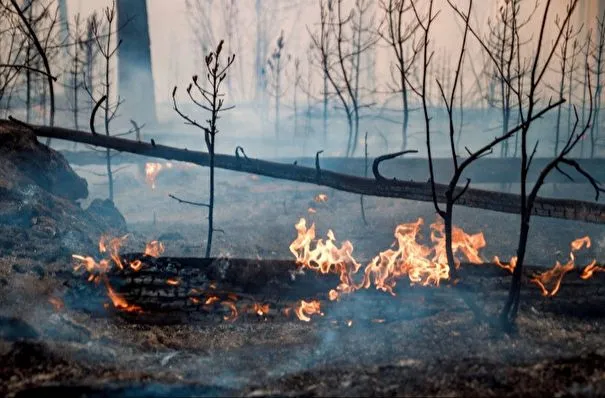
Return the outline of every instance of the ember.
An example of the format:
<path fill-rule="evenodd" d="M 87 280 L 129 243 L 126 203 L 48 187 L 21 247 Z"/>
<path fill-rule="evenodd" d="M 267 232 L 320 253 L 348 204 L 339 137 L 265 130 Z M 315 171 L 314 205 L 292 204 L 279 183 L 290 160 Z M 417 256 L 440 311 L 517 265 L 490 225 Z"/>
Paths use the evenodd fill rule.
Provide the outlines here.
<path fill-rule="evenodd" d="M 294 311 L 296 315 L 301 321 L 308 322 L 311 320 L 310 316 L 317 314 L 323 316 L 323 314 L 320 309 L 321 309 L 321 303 L 317 300 L 313 300 L 308 302 L 304 300 L 301 300 L 298 306 Z"/>

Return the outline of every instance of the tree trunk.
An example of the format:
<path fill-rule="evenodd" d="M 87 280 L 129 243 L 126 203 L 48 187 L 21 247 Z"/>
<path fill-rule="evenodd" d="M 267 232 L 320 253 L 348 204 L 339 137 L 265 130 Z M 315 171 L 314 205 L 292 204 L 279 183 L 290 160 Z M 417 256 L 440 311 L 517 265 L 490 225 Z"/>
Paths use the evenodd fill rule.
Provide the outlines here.
<path fill-rule="evenodd" d="M 150 124 L 156 122 L 156 113 L 153 75 L 152 70 L 148 18 L 146 0 L 117 0 L 117 26 L 118 42 L 122 42 L 118 48 L 118 81 L 119 95 L 125 101 L 121 113 L 138 122 Z"/>
<path fill-rule="evenodd" d="M 397 198 L 429 202 L 433 201 L 430 182 L 403 181 L 388 179 L 375 179 L 352 176 L 314 168 L 222 154 L 216 154 L 215 159 L 215 167 L 287 180 L 326 186 L 347 192 L 372 196 Z M 38 136 L 68 140 L 148 156 L 193 163 L 203 166 L 209 166 L 209 153 L 193 151 L 97 134 L 96 135 L 64 128 L 43 126 L 30 126 L 32 132 Z M 565 199 L 543 198 L 537 197 L 532 208 L 532 215 L 580 221 L 601 224 L 605 223 L 605 204 Z M 520 195 L 469 188 L 457 201 L 457 205 L 520 215 Z M 445 203 L 448 186 L 443 184 L 435 183 L 435 189 L 438 202 Z M 453 194 L 454 198 L 461 191 L 463 187 L 457 187 Z"/>

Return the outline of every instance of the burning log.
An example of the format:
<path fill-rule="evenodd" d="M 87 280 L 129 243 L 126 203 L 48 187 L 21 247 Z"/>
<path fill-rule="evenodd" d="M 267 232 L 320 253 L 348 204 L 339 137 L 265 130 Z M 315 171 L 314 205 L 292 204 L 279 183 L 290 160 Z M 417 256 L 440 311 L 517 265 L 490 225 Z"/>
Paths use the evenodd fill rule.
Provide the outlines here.
<path fill-rule="evenodd" d="M 236 171 L 251 173 L 275 178 L 327 186 L 343 191 L 370 196 L 389 197 L 421 201 L 433 202 L 431 183 L 383 179 L 379 180 L 347 175 L 309 167 L 304 167 L 260 160 L 245 157 L 216 154 L 215 159 L 215 167 Z M 116 137 L 97 135 L 70 129 L 44 126 L 27 126 L 35 135 L 78 142 L 148 156 L 193 163 L 208 167 L 210 158 L 208 153 L 134 141 Z M 605 223 L 605 204 L 572 200 L 545 198 L 536 198 L 532 213 L 536 216 L 575 220 L 593 223 Z M 518 195 L 468 188 L 458 201 L 458 205 L 507 213 L 520 214 L 520 200 Z M 443 184 L 436 184 L 435 188 L 438 202 L 445 203 L 448 186 Z M 460 186 L 455 195 L 464 189 Z"/>

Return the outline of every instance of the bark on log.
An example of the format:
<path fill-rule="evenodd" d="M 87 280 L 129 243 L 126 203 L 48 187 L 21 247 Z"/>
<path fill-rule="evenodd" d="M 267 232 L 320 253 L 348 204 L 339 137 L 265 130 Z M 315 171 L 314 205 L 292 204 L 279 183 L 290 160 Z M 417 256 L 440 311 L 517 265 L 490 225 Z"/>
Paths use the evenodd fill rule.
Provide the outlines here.
<path fill-rule="evenodd" d="M 473 184 L 488 184 L 519 183 L 520 178 L 518 158 L 496 158 L 488 157 L 479 159 L 466 169 L 461 178 L 463 182 L 469 177 Z M 383 162 L 380 166 L 383 175 L 400 179 L 420 181 L 426 180 L 429 174 L 427 160 L 423 158 L 398 158 Z M 321 159 L 321 166 L 334 172 L 363 177 L 365 168 L 365 158 L 326 157 Z M 70 164 L 79 166 L 96 165 L 105 165 L 106 159 L 97 151 L 82 151 L 60 150 L 59 152 Z M 576 159 L 580 165 L 599 181 L 605 181 L 605 158 L 584 159 Z M 553 173 L 547 178 L 546 183 L 554 183 L 568 185 L 587 184 L 586 180 L 573 169 L 566 169 L 572 180 L 559 173 Z M 452 158 L 433 158 L 433 165 L 437 181 L 445 183 L 452 173 Z M 144 165 L 148 162 L 155 162 L 153 158 L 129 154 L 122 154 L 112 159 L 112 164 L 119 165 L 131 164 L 138 165 Z M 552 159 L 549 158 L 533 158 L 532 163 L 532 169 L 527 177 L 527 182 L 535 183 L 541 169 Z M 309 157 L 285 157 L 271 160 L 284 164 L 292 164 L 296 161 L 299 166 L 314 167 L 315 158 Z M 465 160 L 461 158 L 459 162 Z"/>
<path fill-rule="evenodd" d="M 428 202 L 432 201 L 431 185 L 427 182 L 422 182 L 391 180 L 378 180 L 347 175 L 319 169 L 266 161 L 239 156 L 217 154 L 215 158 L 215 166 L 219 168 L 249 173 L 287 180 L 326 186 L 343 191 L 371 196 L 388 197 Z M 146 156 L 193 163 L 203 166 L 209 166 L 209 157 L 208 153 L 147 143 L 56 127 L 38 126 L 31 126 L 32 131 L 38 136 L 78 142 Z M 605 204 L 593 202 L 561 199 L 537 198 L 532 213 L 536 216 L 574 220 L 592 223 L 605 223 Z M 519 195 L 469 188 L 456 204 L 463 206 L 486 209 L 499 212 L 520 214 L 520 199 Z M 436 189 L 438 201 L 444 204 L 447 185 L 437 184 Z M 458 192 L 463 188 L 459 187 Z"/>
<path fill-rule="evenodd" d="M 166 257 L 154 258 L 138 253 L 131 253 L 120 256 L 124 265 L 134 260 L 141 260 L 141 266 L 138 272 L 127 266 L 122 270 L 116 267 L 107 275 L 111 288 L 129 303 L 140 307 L 143 311 L 153 313 L 176 311 L 199 311 L 200 307 L 209 296 L 217 296 L 221 302 L 230 300 L 229 293 L 239 298 L 253 296 L 258 299 L 287 300 L 295 300 L 311 296 L 324 296 L 338 284 L 338 277 L 334 275 L 320 275 L 314 272 L 296 273 L 296 262 L 288 260 L 216 259 L 179 257 L 175 258 Z"/>

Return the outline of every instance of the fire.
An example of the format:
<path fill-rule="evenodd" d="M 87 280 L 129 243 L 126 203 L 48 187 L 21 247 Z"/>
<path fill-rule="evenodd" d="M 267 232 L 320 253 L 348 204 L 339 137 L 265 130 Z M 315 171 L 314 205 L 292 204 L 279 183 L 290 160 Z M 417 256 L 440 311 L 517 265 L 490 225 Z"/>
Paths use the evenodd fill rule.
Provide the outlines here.
<path fill-rule="evenodd" d="M 227 307 L 231 312 L 229 315 L 226 315 L 222 318 L 226 321 L 228 321 L 232 322 L 236 320 L 238 316 L 238 311 L 236 306 L 234 302 L 228 301 L 224 301 L 220 303 L 222 304 L 222 305 Z"/>
<path fill-rule="evenodd" d="M 215 296 L 208 296 L 204 303 L 205 305 L 209 305 L 214 303 L 220 301 L 219 297 Z"/>
<path fill-rule="evenodd" d="M 122 261 L 119 254 L 121 248 L 129 235 L 127 234 L 121 237 L 112 238 L 104 235 L 100 237 L 99 244 L 99 252 L 104 253 L 109 252 L 111 258 L 114 262 L 120 269 L 124 268 Z"/>
<path fill-rule="evenodd" d="M 62 299 L 52 296 L 54 297 L 49 297 L 48 302 L 54 306 L 55 311 L 60 311 L 64 309 L 65 305 Z"/>
<path fill-rule="evenodd" d="M 151 186 L 152 190 L 156 188 L 156 179 L 160 172 L 165 169 L 170 169 L 174 166 L 171 162 L 167 162 L 163 164 L 155 162 L 149 162 L 145 164 L 145 180 L 147 184 Z"/>
<path fill-rule="evenodd" d="M 142 309 L 135 305 L 131 305 L 122 297 L 117 294 L 110 285 L 106 275 L 114 266 L 120 270 L 124 270 L 125 266 L 124 261 L 120 255 L 120 250 L 129 235 L 128 234 L 121 237 L 117 237 L 101 236 L 98 245 L 100 254 L 109 253 L 110 260 L 106 258 L 99 261 L 90 256 L 85 256 L 73 253 L 72 257 L 75 261 L 74 272 L 83 269 L 89 274 L 87 278 L 88 282 L 98 282 L 103 281 L 107 291 L 108 296 L 112 302 L 115 308 L 128 312 L 138 312 Z M 157 257 L 162 254 L 164 247 L 162 243 L 157 241 L 153 241 L 146 244 L 145 255 Z M 143 262 L 139 259 L 133 259 L 127 265 L 136 272 L 142 268 Z M 173 279 L 168 279 L 167 283 L 171 285 L 178 285 L 180 281 Z"/>
<path fill-rule="evenodd" d="M 263 316 L 268 314 L 269 312 L 269 304 L 266 304 L 254 303 L 252 308 L 254 313 L 255 313 L 259 316 Z"/>
<path fill-rule="evenodd" d="M 314 197 L 315 202 L 320 203 L 327 202 L 328 198 L 328 197 L 326 194 L 322 193 L 319 194 Z"/>
<path fill-rule="evenodd" d="M 165 250 L 163 243 L 156 240 L 155 240 L 146 244 L 145 250 L 144 254 L 148 256 L 154 257 L 158 258 L 157 257 L 161 256 Z"/>
<path fill-rule="evenodd" d="M 117 308 L 126 312 L 141 312 L 141 308 L 135 305 L 130 304 L 123 298 L 116 293 L 111 287 L 107 281 L 104 282 L 106 286 L 108 295 L 112 302 L 115 308 Z"/>
<path fill-rule="evenodd" d="M 181 283 L 180 282 L 178 279 L 172 278 L 170 278 L 166 280 L 166 282 L 167 284 L 173 286 L 177 286 Z"/>
<path fill-rule="evenodd" d="M 581 278 L 585 280 L 589 279 L 597 272 L 605 272 L 605 266 L 598 265 L 596 264 L 596 260 L 593 260 L 589 265 L 585 267 L 581 275 Z"/>
<path fill-rule="evenodd" d="M 321 311 L 321 306 L 320 301 L 316 300 L 312 300 L 308 302 L 304 300 L 301 300 L 297 308 L 293 309 L 296 315 L 301 321 L 308 322 L 311 320 L 310 316 L 316 314 L 323 316 L 323 314 Z"/>
<path fill-rule="evenodd" d="M 511 257 L 511 259 L 509 263 L 502 263 L 499 258 L 498 256 L 494 256 L 493 261 L 499 267 L 509 271 L 511 273 L 513 273 L 517 263 L 517 256 L 515 256 Z"/>
<path fill-rule="evenodd" d="M 328 231 L 326 240 L 316 239 L 315 223 L 307 228 L 305 219 L 301 218 L 295 226 L 298 235 L 289 248 L 296 258 L 297 264 L 318 272 L 339 274 L 340 284 L 328 294 L 330 300 L 337 300 L 341 294 L 349 293 L 362 288 L 366 289 L 371 286 L 392 294 L 398 280 L 406 276 L 414 284 L 438 286 L 441 280 L 449 279 L 449 267 L 446 259 L 444 225 L 438 222 L 431 224 L 431 239 L 434 244 L 432 248 L 417 242 L 423 221 L 420 217 L 416 222 L 397 225 L 394 235 L 396 240 L 393 248 L 381 252 L 366 266 L 360 282 L 355 282 L 355 277 L 362 265 L 352 256 L 353 246 L 350 241 L 344 241 L 339 247 L 335 243 L 336 239 L 332 230 Z M 482 233 L 471 235 L 465 233 L 462 229 L 454 227 L 452 237 L 454 254 L 461 253 L 472 263 L 483 263 L 478 251 L 487 244 Z M 460 260 L 456 259 L 458 265 Z"/>
<path fill-rule="evenodd" d="M 591 245 L 590 237 L 586 236 L 571 242 L 571 249 L 568 262 L 565 264 L 561 264 L 558 260 L 553 268 L 533 277 L 530 281 L 539 287 L 543 296 L 553 296 L 557 294 L 560 288 L 564 276 L 575 268 L 575 252 L 585 247 L 589 248 Z M 584 273 L 588 274 L 588 273 L 592 274 L 591 269 L 594 270 L 591 266 L 594 262 L 585 268 L 584 272 L 581 277 L 584 279 L 590 278 L 588 277 L 584 278 Z"/>

